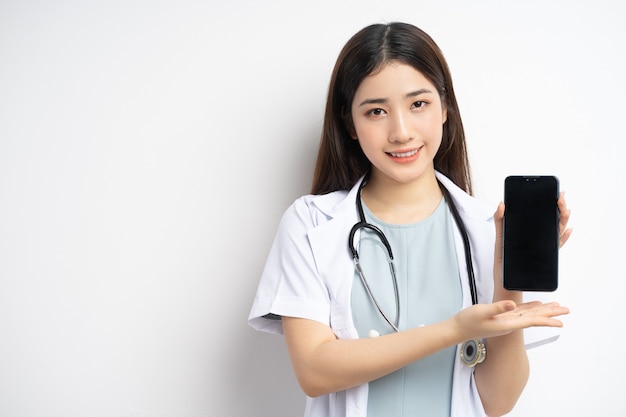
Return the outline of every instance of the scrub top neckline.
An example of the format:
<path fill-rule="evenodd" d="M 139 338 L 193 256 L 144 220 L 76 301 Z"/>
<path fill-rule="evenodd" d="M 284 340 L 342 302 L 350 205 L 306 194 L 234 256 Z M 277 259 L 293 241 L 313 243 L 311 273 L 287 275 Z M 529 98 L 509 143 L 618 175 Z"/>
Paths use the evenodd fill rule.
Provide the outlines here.
<path fill-rule="evenodd" d="M 408 229 L 422 226 L 431 223 L 437 216 L 438 213 L 442 211 L 447 207 L 447 204 L 444 197 L 442 197 L 441 200 L 435 210 L 424 219 L 416 222 L 408 223 L 390 223 L 382 220 L 375 216 L 364 201 L 362 201 L 363 210 L 366 217 L 366 220 L 370 220 L 378 225 L 391 229 Z"/>

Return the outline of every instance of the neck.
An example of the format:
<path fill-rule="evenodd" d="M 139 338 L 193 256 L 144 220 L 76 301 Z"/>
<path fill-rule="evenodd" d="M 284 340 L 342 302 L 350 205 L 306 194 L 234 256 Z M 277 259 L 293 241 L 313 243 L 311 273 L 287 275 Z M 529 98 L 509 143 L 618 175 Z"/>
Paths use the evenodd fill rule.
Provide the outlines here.
<path fill-rule="evenodd" d="M 405 224 L 418 222 L 430 216 L 441 202 L 442 194 L 433 170 L 432 174 L 428 173 L 413 181 L 402 183 L 391 180 L 387 177 L 377 176 L 372 173 L 371 177 L 363 189 L 361 197 L 372 213 L 379 219 L 388 223 L 399 224 Z"/>

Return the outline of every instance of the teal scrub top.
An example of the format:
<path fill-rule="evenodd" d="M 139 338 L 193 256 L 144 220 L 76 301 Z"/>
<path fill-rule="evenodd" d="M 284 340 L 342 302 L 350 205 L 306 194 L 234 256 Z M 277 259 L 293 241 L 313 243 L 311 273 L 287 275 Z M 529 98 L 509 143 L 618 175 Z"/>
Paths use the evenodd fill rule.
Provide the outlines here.
<path fill-rule="evenodd" d="M 364 204 L 365 219 L 382 230 L 390 243 L 394 257 L 400 300 L 399 330 L 441 322 L 457 313 L 462 306 L 462 292 L 453 235 L 454 222 L 444 198 L 435 211 L 425 220 L 413 224 L 401 225 L 385 223 L 374 217 Z M 407 416 L 450 417 L 453 370 L 456 346 L 452 346 L 422 359 L 384 377 L 369 383 L 367 417 L 396 417 Z M 389 266 L 387 250 L 375 233 L 367 229 L 361 229 L 359 245 L 359 257 L 363 272 L 374 296 L 385 313 L 394 322 L 396 313 L 396 304 L 392 277 Z M 369 297 L 359 276 L 355 271 L 351 301 L 353 318 L 359 337 L 368 337 L 373 329 L 381 335 L 394 332 L 392 328 L 382 317 Z"/>

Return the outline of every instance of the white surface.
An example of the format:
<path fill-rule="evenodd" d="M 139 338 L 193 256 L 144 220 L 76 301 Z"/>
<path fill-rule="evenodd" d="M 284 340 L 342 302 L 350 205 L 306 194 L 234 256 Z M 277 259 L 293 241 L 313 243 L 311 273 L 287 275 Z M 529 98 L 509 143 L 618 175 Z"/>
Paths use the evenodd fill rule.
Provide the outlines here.
<path fill-rule="evenodd" d="M 619 377 L 626 369 L 620 353 L 622 322 L 620 307 L 625 288 L 623 254 L 624 127 L 626 7 L 618 1 L 539 2 L 451 1 L 434 4 L 411 1 L 218 2 L 178 1 L 27 1 L 0 3 L 0 416 L 109 417 L 301 416 L 303 399 L 291 371 L 282 339 L 250 331 L 245 322 L 256 284 L 281 213 L 294 198 L 308 191 L 330 73 L 340 47 L 361 27 L 378 21 L 406 20 L 428 31 L 442 48 L 450 64 L 467 133 L 477 194 L 493 202 L 501 199 L 504 176 L 517 173 L 558 174 L 573 212 L 574 237 L 561 254 L 561 288 L 555 297 L 573 310 L 558 343 L 531 350 L 532 377 L 513 415 L 622 416 L 626 414 Z"/>

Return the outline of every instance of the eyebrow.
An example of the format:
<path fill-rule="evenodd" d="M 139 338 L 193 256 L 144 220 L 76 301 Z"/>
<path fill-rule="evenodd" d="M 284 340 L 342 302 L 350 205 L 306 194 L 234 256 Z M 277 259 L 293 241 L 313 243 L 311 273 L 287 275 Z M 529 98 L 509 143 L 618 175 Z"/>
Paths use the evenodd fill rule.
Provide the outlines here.
<path fill-rule="evenodd" d="M 388 100 L 387 98 L 373 98 L 371 99 L 366 99 L 359 103 L 359 107 L 370 104 L 383 104 L 389 101 Z M 404 98 L 409 98 L 418 96 L 422 94 L 431 93 L 433 92 L 429 89 L 427 88 L 423 88 L 406 94 Z"/>

